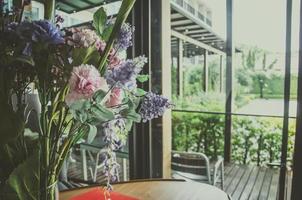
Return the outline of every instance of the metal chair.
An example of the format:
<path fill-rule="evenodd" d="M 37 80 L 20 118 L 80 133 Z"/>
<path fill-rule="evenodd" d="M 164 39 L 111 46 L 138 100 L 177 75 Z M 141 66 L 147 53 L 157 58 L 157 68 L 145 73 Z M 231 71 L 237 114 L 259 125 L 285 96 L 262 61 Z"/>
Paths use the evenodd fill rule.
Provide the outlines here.
<path fill-rule="evenodd" d="M 172 160 L 171 164 L 172 170 L 172 178 L 181 178 L 190 181 L 195 181 L 210 184 L 215 186 L 219 183 L 221 184 L 221 188 L 223 191 L 224 179 L 224 171 L 223 158 L 219 158 L 217 162 L 214 165 L 212 169 L 208 158 L 205 154 L 201 153 L 185 152 L 176 151 L 172 151 Z"/>

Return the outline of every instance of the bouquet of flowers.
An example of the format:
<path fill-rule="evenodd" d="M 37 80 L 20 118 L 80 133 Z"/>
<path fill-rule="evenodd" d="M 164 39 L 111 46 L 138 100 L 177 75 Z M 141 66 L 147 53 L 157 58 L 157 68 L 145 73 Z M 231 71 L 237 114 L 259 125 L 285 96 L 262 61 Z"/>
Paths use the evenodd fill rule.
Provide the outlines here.
<path fill-rule="evenodd" d="M 138 88 L 138 82 L 148 81 L 148 75 L 140 73 L 148 61 L 143 55 L 133 59 L 126 59 L 124 51 L 132 45 L 133 26 L 124 22 L 136 0 L 123 0 L 121 8 L 115 20 L 107 16 L 105 11 L 102 7 L 94 14 L 93 25 L 94 29 L 71 28 L 60 31 L 60 26 L 63 19 L 57 15 L 54 23 L 46 20 L 34 21 L 19 21 L 19 13 L 3 12 L 0 17 L 0 153 L 0 194 L 4 195 L 4 199 L 55 199 L 55 188 L 61 167 L 70 149 L 82 138 L 92 142 L 97 133 L 97 126 L 102 128 L 105 144 L 105 171 L 108 178 L 107 189 L 111 189 L 110 182 L 116 180 L 115 168 L 119 167 L 114 158 L 114 151 L 119 149 L 124 145 L 133 123 L 150 120 L 162 115 L 166 108 L 170 108 L 171 104 L 165 97 Z M 28 106 L 25 95 L 37 91 L 42 110 L 38 113 L 38 131 L 36 132 L 27 128 L 28 116 Z"/>

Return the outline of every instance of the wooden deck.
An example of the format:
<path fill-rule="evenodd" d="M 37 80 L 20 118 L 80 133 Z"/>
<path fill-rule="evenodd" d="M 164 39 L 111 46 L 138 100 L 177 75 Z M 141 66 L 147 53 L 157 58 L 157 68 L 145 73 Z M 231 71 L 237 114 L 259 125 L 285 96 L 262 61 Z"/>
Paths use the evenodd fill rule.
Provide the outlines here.
<path fill-rule="evenodd" d="M 226 166 L 225 167 L 225 184 L 224 191 L 230 195 L 233 200 L 276 200 L 278 193 L 279 169 L 277 168 L 260 167 L 249 165 L 239 165 L 231 164 Z M 83 180 L 82 172 L 82 168 L 79 162 L 70 164 L 68 176 L 73 180 Z M 100 172 L 98 175 L 97 182 L 100 183 L 104 183 L 106 177 Z M 289 177 L 287 181 L 287 191 L 290 191 L 291 187 L 291 175 L 289 171 Z M 89 180 L 91 180 L 90 173 L 88 173 Z M 287 199 L 290 200 L 289 195 L 287 192 Z M 123 173 L 119 175 L 123 178 Z"/>
<path fill-rule="evenodd" d="M 233 200 L 277 200 L 278 191 L 279 173 L 279 169 L 275 169 L 266 167 L 260 167 L 248 165 L 236 165 L 232 164 L 225 167 L 225 186 L 224 190 L 231 196 Z M 287 191 L 290 191 L 291 176 L 288 177 L 287 184 Z M 289 193 L 287 193 L 287 199 L 289 199 Z"/>

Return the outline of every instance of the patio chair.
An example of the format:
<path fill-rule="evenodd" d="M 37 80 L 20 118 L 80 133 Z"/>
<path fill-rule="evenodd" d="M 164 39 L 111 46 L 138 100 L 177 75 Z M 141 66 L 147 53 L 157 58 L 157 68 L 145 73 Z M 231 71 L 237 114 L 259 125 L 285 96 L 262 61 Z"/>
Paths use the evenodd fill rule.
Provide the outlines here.
<path fill-rule="evenodd" d="M 217 162 L 213 165 L 212 169 L 210 162 L 208 158 L 205 154 L 201 153 L 186 152 L 172 151 L 172 178 L 184 179 L 190 181 L 194 181 L 201 182 L 217 186 L 219 182 L 221 188 L 223 191 L 224 179 L 224 171 L 223 158 L 219 158 Z"/>

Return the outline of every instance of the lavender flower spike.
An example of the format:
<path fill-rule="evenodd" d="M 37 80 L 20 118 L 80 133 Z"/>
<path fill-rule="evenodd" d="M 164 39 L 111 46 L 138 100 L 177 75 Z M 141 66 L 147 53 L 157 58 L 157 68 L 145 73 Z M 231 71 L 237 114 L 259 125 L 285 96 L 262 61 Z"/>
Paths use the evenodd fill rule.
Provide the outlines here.
<path fill-rule="evenodd" d="M 116 47 L 115 48 L 122 51 L 128 49 L 131 45 L 132 47 L 132 36 L 134 31 L 134 27 L 133 27 L 128 23 L 126 23 L 122 25 L 117 41 Z"/>
<path fill-rule="evenodd" d="M 141 105 L 141 107 L 139 111 L 140 116 L 141 115 L 143 122 L 147 122 L 147 121 L 158 117 L 163 115 L 166 109 L 171 108 L 172 106 L 168 99 L 160 95 L 155 94 L 151 92 L 148 92 L 145 96 Z"/>

